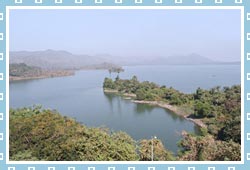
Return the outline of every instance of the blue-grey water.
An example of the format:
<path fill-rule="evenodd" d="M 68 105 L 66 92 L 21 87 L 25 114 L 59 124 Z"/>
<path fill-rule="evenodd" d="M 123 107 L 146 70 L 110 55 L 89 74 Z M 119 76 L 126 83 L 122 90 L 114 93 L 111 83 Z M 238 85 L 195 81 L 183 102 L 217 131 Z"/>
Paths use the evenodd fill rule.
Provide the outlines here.
<path fill-rule="evenodd" d="M 105 77 L 109 77 L 108 71 L 104 70 L 87 70 L 83 71 L 77 71 L 74 76 L 21 81 L 10 83 L 10 107 L 15 108 L 40 104 L 45 108 L 57 109 L 62 114 L 74 118 L 79 122 L 92 127 L 103 126 L 115 131 L 125 131 L 135 139 L 148 139 L 155 135 L 162 140 L 166 148 L 176 153 L 178 148 L 176 143 L 182 138 L 180 134 L 183 130 L 195 133 L 199 133 L 198 127 L 191 122 L 184 119 L 165 109 L 144 104 L 136 104 L 112 94 L 104 94 L 102 88 L 102 84 Z M 130 66 L 124 67 L 125 72 L 120 73 L 120 78 L 130 78 L 135 74 L 140 81 L 148 80 L 169 87 L 171 86 L 183 92 L 189 93 L 194 92 L 196 88 L 201 87 L 207 89 L 216 86 L 230 86 L 236 84 L 240 84 L 240 65 L 203 65 L 199 66 Z M 112 78 L 118 74 L 113 73 Z"/>

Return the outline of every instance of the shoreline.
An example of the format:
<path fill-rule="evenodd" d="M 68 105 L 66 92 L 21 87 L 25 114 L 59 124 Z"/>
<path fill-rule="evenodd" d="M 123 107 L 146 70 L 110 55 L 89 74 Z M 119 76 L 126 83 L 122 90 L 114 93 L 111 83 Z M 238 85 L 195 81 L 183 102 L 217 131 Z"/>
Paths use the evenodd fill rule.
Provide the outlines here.
<path fill-rule="evenodd" d="M 128 99 L 130 100 L 134 103 L 143 104 L 147 104 L 157 106 L 171 111 L 177 115 L 184 118 L 185 119 L 192 122 L 201 128 L 207 128 L 207 125 L 203 123 L 200 119 L 197 119 L 189 118 L 190 114 L 186 114 L 182 111 L 179 110 L 177 106 L 174 106 L 162 101 L 155 101 L 137 100 L 133 100 L 134 96 L 135 98 L 136 96 L 135 94 L 123 93 L 119 92 L 118 90 L 108 89 L 103 89 L 104 92 L 109 93 L 119 94 L 124 97 L 127 97 L 124 99 Z"/>
<path fill-rule="evenodd" d="M 103 89 L 103 92 L 107 93 L 111 93 L 118 94 L 124 97 L 127 97 L 124 99 L 131 99 L 131 100 L 136 97 L 136 95 L 132 93 L 122 93 L 117 90 L 109 89 Z"/>
<path fill-rule="evenodd" d="M 26 76 L 28 77 L 24 76 L 17 77 L 15 76 L 9 76 L 9 82 L 15 82 L 25 80 L 31 80 L 42 79 L 49 78 L 60 77 L 73 76 L 75 73 L 75 71 L 57 71 L 53 72 L 46 72 L 43 74 L 35 76 Z"/>
<path fill-rule="evenodd" d="M 94 68 L 88 67 L 90 68 L 83 68 L 68 70 L 60 70 L 50 71 L 42 70 L 45 72 L 40 75 L 32 76 L 22 76 L 18 77 L 14 76 L 9 76 L 9 82 L 13 82 L 25 80 L 30 80 L 43 79 L 47 78 L 62 77 L 71 76 L 75 75 L 75 72 L 80 71 L 97 70 L 107 70 L 107 68 Z"/>
<path fill-rule="evenodd" d="M 153 101 L 137 100 L 132 100 L 132 102 L 142 104 L 147 104 L 157 106 L 171 111 L 175 113 L 175 114 L 184 118 L 187 120 L 191 121 L 197 125 L 202 128 L 207 128 L 207 124 L 206 126 L 200 119 L 197 119 L 187 118 L 191 115 L 187 115 L 182 112 L 183 111 L 178 110 L 178 107 L 165 103 L 167 102 L 157 101 Z"/>

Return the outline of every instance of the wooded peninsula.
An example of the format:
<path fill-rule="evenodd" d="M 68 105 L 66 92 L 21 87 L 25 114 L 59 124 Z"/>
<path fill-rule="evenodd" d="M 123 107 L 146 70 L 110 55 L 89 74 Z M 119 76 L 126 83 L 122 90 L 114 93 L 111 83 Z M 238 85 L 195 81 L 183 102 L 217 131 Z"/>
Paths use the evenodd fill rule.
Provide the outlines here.
<path fill-rule="evenodd" d="M 28 65 L 25 63 L 13 63 L 9 65 L 9 82 L 22 80 L 39 79 L 56 77 L 71 76 L 75 74 L 75 71 L 80 70 L 109 70 L 110 73 L 115 72 L 120 72 L 125 71 L 120 66 L 109 63 L 104 62 L 104 63 L 92 65 L 83 66 L 78 68 L 65 69 L 53 68 L 47 69 L 36 66 Z"/>
<path fill-rule="evenodd" d="M 192 94 L 185 94 L 171 87 L 167 88 L 166 86 L 160 86 L 152 82 L 145 81 L 140 83 L 135 75 L 129 80 L 120 79 L 118 75 L 115 80 L 106 77 L 103 84 L 104 92 L 109 93 L 115 93 L 124 96 L 129 97 L 133 102 L 150 104 L 165 108 L 197 124 L 201 130 L 201 136 L 197 136 L 183 132 L 184 139 L 179 144 L 183 149 L 180 154 L 183 155 L 178 160 L 223 160 L 240 160 L 241 129 L 241 85 L 235 85 L 231 87 L 223 87 L 218 86 L 207 90 L 199 88 Z M 219 153 L 218 148 L 223 147 L 225 151 L 221 150 L 220 152 L 225 152 L 225 155 L 220 158 L 212 158 L 215 153 L 211 153 L 211 149 Z M 228 151 L 224 148 L 230 148 L 234 150 Z M 234 158 L 230 158 L 230 154 Z"/>
<path fill-rule="evenodd" d="M 38 79 L 54 77 L 59 77 L 75 75 L 73 70 L 45 70 L 35 66 L 30 66 L 24 63 L 16 63 L 14 64 L 10 64 L 9 69 L 9 80 L 12 81 L 26 80 L 33 79 Z"/>
<path fill-rule="evenodd" d="M 29 160 L 34 161 L 38 160 L 51 161 L 151 161 L 152 152 L 150 147 L 154 144 L 154 156 L 153 160 L 158 161 L 237 161 L 241 160 L 241 107 L 241 89 L 239 84 L 231 87 L 217 87 L 207 90 L 199 88 L 192 94 L 185 94 L 171 87 L 162 86 L 146 81 L 140 83 L 135 75 L 131 80 L 123 80 L 118 77 L 114 80 L 109 78 L 105 78 L 103 86 L 105 92 L 112 92 L 118 95 L 125 95 L 135 102 L 153 104 L 173 110 L 181 116 L 191 119 L 200 121 L 201 135 L 196 135 L 186 132 L 182 132 L 183 139 L 177 144 L 180 148 L 179 152 L 175 155 L 168 150 L 159 139 L 142 139 L 137 141 L 124 132 L 113 132 L 106 128 L 89 128 L 73 119 L 60 115 L 56 110 L 44 109 L 40 106 L 30 108 L 10 109 L 10 160 Z"/>

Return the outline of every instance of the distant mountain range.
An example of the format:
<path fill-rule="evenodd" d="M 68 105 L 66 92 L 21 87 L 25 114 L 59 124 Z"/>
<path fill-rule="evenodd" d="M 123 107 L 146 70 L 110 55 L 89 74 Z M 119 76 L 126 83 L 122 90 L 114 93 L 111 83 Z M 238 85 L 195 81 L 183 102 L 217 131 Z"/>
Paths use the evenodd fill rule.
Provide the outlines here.
<path fill-rule="evenodd" d="M 172 65 L 189 65 L 206 64 L 212 64 L 216 63 L 212 60 L 205 57 L 201 56 L 197 54 L 189 54 L 191 55 L 183 56 L 172 56 L 164 58 L 158 58 L 152 61 L 152 63 L 159 64 L 163 63 L 164 64 L 166 63 Z"/>
<path fill-rule="evenodd" d="M 26 51 L 10 52 L 10 63 L 24 63 L 28 65 L 35 66 L 45 69 L 79 69 L 82 67 L 93 65 L 100 64 L 104 61 L 103 60 L 97 57 L 90 56 L 86 55 L 73 55 L 73 54 L 66 51 L 45 50 L 47 51 L 40 51 L 30 52 Z"/>
<path fill-rule="evenodd" d="M 222 62 L 214 61 L 210 59 L 197 54 L 192 54 L 184 56 L 155 57 L 148 58 L 142 57 L 118 57 L 107 54 L 101 54 L 93 56 L 89 55 L 76 55 L 66 51 L 46 50 L 44 51 L 36 51 L 32 52 L 26 51 L 22 51 L 10 52 L 10 63 L 24 63 L 28 65 L 35 66 L 45 69 L 79 69 L 96 67 L 97 68 L 101 68 L 102 66 L 107 67 L 111 65 L 118 65 L 122 66 L 127 65 L 189 65 L 212 64 L 240 64 L 240 62 Z"/>
<path fill-rule="evenodd" d="M 234 62 L 227 62 L 215 61 L 205 57 L 198 54 L 193 53 L 185 56 L 175 56 L 163 57 L 157 58 L 151 61 L 150 62 L 150 63 L 160 65 L 195 65 L 200 65 L 217 64 L 240 64 L 240 61 Z"/>

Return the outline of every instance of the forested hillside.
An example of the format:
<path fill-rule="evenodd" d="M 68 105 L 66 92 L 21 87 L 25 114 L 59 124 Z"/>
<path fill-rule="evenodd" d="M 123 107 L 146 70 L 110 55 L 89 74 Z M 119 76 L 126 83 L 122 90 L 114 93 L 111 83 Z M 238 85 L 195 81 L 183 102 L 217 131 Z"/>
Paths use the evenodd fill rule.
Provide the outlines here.
<path fill-rule="evenodd" d="M 21 80 L 31 79 L 35 79 L 51 77 L 56 77 L 73 75 L 74 73 L 74 71 L 68 70 L 45 70 L 39 67 L 35 66 L 30 66 L 24 63 L 15 63 L 9 65 L 9 77 L 10 81 Z"/>
<path fill-rule="evenodd" d="M 17 64 L 10 64 L 9 67 L 9 75 L 12 76 L 18 77 L 25 76 L 29 77 L 30 76 L 40 76 L 38 75 L 42 74 L 42 69 L 38 67 L 33 66 L 29 66 L 24 63 L 17 63 L 19 64 L 15 63 Z"/>
<path fill-rule="evenodd" d="M 55 111 L 49 110 L 43 110 L 39 107 L 32 108 L 25 108 L 16 110 L 10 109 L 10 160 L 34 160 L 61 161 L 124 161 L 147 160 L 151 160 L 151 140 L 134 141 L 129 135 L 124 132 L 112 132 L 105 128 L 89 128 L 67 117 L 64 117 Z M 154 160 L 174 160 L 172 153 L 166 150 L 160 140 L 154 138 Z"/>
<path fill-rule="evenodd" d="M 24 63 L 28 65 L 33 66 L 39 67 L 45 70 L 68 70 L 89 69 L 100 69 L 98 68 L 104 69 L 108 67 L 109 68 L 111 67 L 120 65 L 108 57 L 106 57 L 102 55 L 98 56 L 84 55 L 76 55 L 66 51 L 60 50 L 54 50 L 48 49 L 50 50 L 38 51 L 22 51 L 10 52 L 10 64 L 20 63 Z"/>

